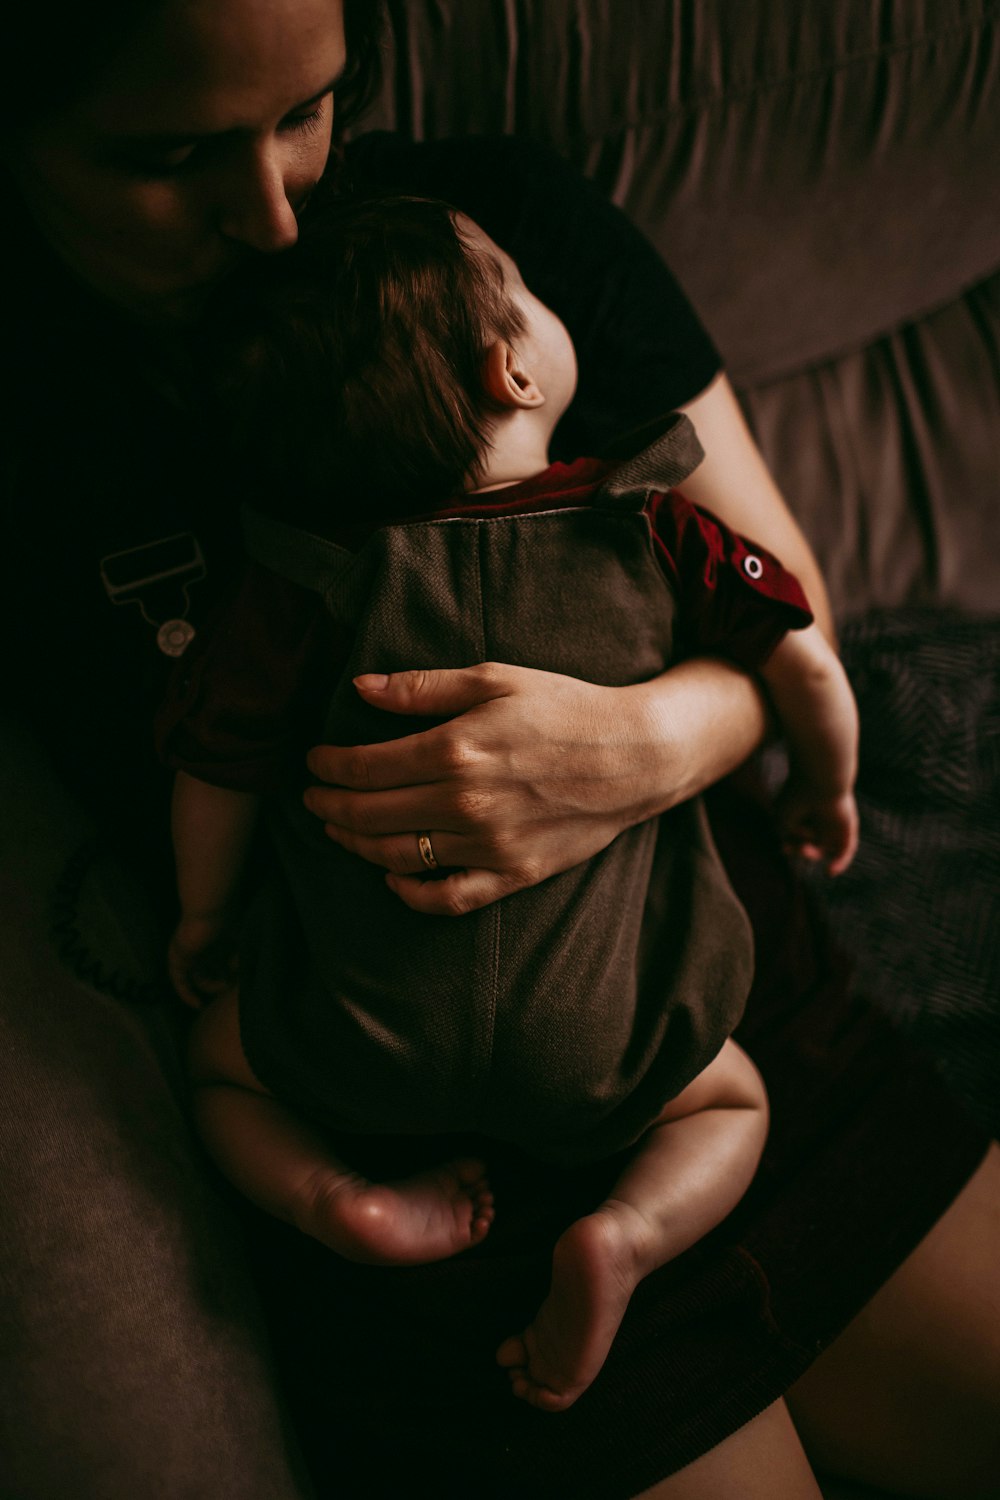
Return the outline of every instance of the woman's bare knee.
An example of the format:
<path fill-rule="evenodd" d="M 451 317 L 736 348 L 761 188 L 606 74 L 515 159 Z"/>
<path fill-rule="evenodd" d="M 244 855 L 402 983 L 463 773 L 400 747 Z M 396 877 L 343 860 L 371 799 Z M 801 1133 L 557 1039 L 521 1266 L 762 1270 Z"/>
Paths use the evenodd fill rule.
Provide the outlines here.
<path fill-rule="evenodd" d="M 877 1294 L 789 1393 L 789 1405 L 814 1461 L 842 1475 L 902 1493 L 967 1500 L 1000 1500 L 1000 1280 L 1000 1148 L 995 1146 L 947 1212 Z"/>

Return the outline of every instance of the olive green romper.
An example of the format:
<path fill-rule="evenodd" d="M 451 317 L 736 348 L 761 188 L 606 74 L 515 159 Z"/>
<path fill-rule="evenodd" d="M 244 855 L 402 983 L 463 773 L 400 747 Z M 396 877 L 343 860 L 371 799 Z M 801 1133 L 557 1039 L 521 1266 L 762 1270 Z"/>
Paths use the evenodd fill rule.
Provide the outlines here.
<path fill-rule="evenodd" d="M 545 1160 L 568 1165 L 601 1158 L 633 1143 L 672 1098 L 711 1061 L 741 1016 L 753 971 L 750 926 L 722 868 L 698 798 L 623 832 L 605 850 L 566 871 L 471 914 L 446 918 L 415 913 L 386 887 L 383 870 L 334 845 L 302 803 L 300 784 L 270 802 L 270 827 L 279 869 L 252 908 L 241 956 L 241 1030 L 247 1058 L 262 1083 L 318 1120 L 344 1132 L 431 1135 L 470 1131 L 519 1145 Z M 680 417 L 657 444 L 611 473 L 587 507 L 526 514 L 405 522 L 384 526 L 356 553 L 254 513 L 247 516 L 247 546 L 254 559 L 321 594 L 330 613 L 355 633 L 349 659 L 333 689 L 323 733 L 331 744 L 376 743 L 429 726 L 426 719 L 406 720 L 364 704 L 351 682 L 357 673 L 427 666 L 459 668 L 491 660 L 552 671 L 610 687 L 641 683 L 664 671 L 674 657 L 675 599 L 652 548 L 646 496 L 678 485 L 702 455 L 689 423 Z"/>

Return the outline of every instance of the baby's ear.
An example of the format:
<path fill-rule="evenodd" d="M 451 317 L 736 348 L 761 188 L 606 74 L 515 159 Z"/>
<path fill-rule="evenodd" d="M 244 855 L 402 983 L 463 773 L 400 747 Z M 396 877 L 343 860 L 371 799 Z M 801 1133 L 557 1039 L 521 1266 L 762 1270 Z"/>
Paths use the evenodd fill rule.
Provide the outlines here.
<path fill-rule="evenodd" d="M 488 396 L 499 406 L 513 408 L 536 408 L 544 405 L 545 397 L 525 366 L 524 361 L 512 345 L 499 338 L 493 343 L 484 358 L 482 369 L 483 386 Z"/>

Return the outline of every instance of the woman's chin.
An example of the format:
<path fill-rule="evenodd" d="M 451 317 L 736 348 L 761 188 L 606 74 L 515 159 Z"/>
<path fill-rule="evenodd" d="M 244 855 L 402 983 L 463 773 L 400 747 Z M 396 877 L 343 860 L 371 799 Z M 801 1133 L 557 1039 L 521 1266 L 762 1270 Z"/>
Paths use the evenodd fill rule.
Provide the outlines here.
<path fill-rule="evenodd" d="M 195 324 L 202 315 L 214 289 L 214 283 L 178 291 L 151 295 L 142 299 L 137 298 L 130 304 L 122 304 L 123 310 L 144 327 L 168 329 L 181 329 Z"/>
<path fill-rule="evenodd" d="M 184 328 L 198 321 L 211 298 L 232 267 L 227 267 L 196 281 L 173 282 L 165 278 L 161 280 L 136 281 L 94 277 L 85 277 L 91 291 L 129 320 L 144 327 L 169 329 Z"/>

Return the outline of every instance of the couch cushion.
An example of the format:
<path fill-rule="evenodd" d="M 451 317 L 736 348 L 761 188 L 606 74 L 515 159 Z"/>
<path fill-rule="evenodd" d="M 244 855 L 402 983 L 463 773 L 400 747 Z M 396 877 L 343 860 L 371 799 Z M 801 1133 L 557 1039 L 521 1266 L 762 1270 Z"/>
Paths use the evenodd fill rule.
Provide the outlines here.
<path fill-rule="evenodd" d="M 843 620 L 868 608 L 933 603 L 996 614 L 1000 606 L 1000 276 L 996 274 L 949 305 L 855 352 L 740 393 L 751 425 L 775 477 L 814 546 L 825 573 L 836 615 Z"/>
<path fill-rule="evenodd" d="M 899 1024 L 931 1052 L 960 1095 L 992 1133 L 1000 1132 L 1000 1010 L 1000 824 L 997 793 L 1000 768 L 1000 621 L 938 611 L 904 610 L 872 614 L 845 629 L 842 653 L 858 699 L 863 727 L 858 785 L 862 840 L 856 861 L 842 878 L 817 881 L 839 932 L 854 956 L 863 993 L 878 1000 Z"/>
<path fill-rule="evenodd" d="M 864 343 L 946 301 L 1000 265 L 995 169 L 1000 152 L 998 8 L 996 0 L 910 0 L 875 6 L 868 0 L 805 7 L 788 0 L 525 0 L 516 6 L 496 0 L 394 0 L 385 92 L 370 120 L 426 138 L 450 134 L 516 132 L 552 142 L 623 206 L 671 262 L 740 382 L 761 381 Z"/>

